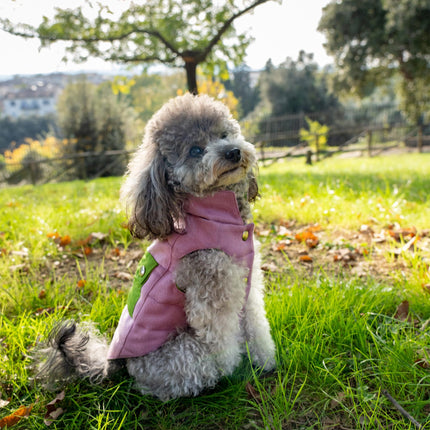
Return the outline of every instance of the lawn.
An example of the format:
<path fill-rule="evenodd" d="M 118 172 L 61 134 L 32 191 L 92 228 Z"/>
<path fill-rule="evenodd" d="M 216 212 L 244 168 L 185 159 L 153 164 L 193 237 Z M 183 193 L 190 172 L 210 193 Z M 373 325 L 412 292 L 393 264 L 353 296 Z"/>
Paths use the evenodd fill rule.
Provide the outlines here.
<path fill-rule="evenodd" d="M 44 338 L 56 321 L 65 318 L 94 321 L 101 331 L 110 337 L 119 318 L 136 265 L 147 244 L 132 240 L 124 227 L 125 215 L 118 199 L 121 178 L 98 179 L 94 181 L 17 187 L 0 190 L 0 429 L 7 424 L 17 429 L 44 429 L 46 419 L 53 421 L 50 428 L 68 429 L 394 429 L 430 428 L 430 154 L 409 154 L 398 156 L 351 159 L 332 158 L 307 167 L 301 159 L 259 168 L 260 197 L 254 208 L 257 235 L 262 244 L 267 289 L 266 306 L 277 348 L 277 371 L 265 375 L 251 367 L 247 356 L 234 374 L 200 396 L 163 403 L 135 392 L 130 379 L 112 380 L 99 387 L 82 381 L 50 394 L 34 383 L 31 357 L 35 344 Z M 58 414 L 57 419 L 44 417 L 51 411 Z"/>

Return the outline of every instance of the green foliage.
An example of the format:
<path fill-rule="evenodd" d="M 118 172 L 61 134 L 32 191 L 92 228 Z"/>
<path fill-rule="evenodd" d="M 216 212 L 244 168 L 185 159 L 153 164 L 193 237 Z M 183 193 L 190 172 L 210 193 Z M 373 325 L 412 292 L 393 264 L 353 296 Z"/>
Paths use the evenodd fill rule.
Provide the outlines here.
<path fill-rule="evenodd" d="M 73 153 L 81 153 L 102 152 L 125 149 L 127 133 L 127 126 L 133 117 L 130 109 L 117 99 L 108 86 L 98 88 L 84 79 L 68 85 L 60 96 L 58 104 L 58 122 L 64 136 L 69 140 L 69 144 L 65 147 L 66 152 Z M 89 178 L 102 173 L 103 176 L 113 176 L 123 174 L 125 167 L 124 159 L 113 156 L 105 155 L 96 157 L 88 156 L 76 159 L 73 167 L 77 178 Z"/>
<path fill-rule="evenodd" d="M 121 99 L 131 106 L 137 114 L 140 120 L 145 124 L 160 107 L 171 98 L 175 96 L 186 88 L 186 82 L 183 73 L 178 72 L 166 74 L 152 74 L 145 72 L 133 77 L 134 84 L 129 86 L 129 94 L 121 94 Z"/>
<path fill-rule="evenodd" d="M 30 138 L 35 139 L 53 132 L 57 131 L 56 119 L 51 115 L 47 116 L 35 116 L 15 119 L 6 117 L 0 118 L 0 152 L 4 152 L 5 149 L 9 149 L 14 141 L 17 147 L 24 142 L 26 138 Z"/>
<path fill-rule="evenodd" d="M 232 71 L 231 78 L 224 83 L 227 90 L 231 90 L 239 100 L 240 104 L 240 118 L 245 117 L 255 109 L 260 99 L 258 86 L 252 85 L 251 78 L 250 69 L 247 65 L 242 65 Z"/>
<path fill-rule="evenodd" d="M 65 9 L 57 8 L 53 19 L 44 18 L 42 23 L 37 27 L 21 24 L 13 24 L 7 19 L 0 19 L 0 26 L 11 33 L 26 37 L 38 37 L 44 47 L 60 40 L 71 41 L 67 49 L 75 61 L 82 61 L 91 56 L 118 63 L 133 64 L 158 62 L 175 67 L 186 67 L 188 88 L 192 92 L 197 91 L 196 68 L 200 64 L 206 68 L 205 72 L 225 77 L 228 60 L 238 65 L 243 61 L 246 48 L 251 40 L 249 36 L 237 34 L 233 24 L 236 19 L 269 0 L 227 0 L 220 2 L 209 0 L 148 0 L 140 4 L 132 2 L 127 9 L 115 14 L 105 5 L 97 3 L 96 18 L 91 20 L 89 10 L 81 7 L 73 9 Z"/>
<path fill-rule="evenodd" d="M 430 49 L 428 38 L 430 31 L 430 5 L 428 1 L 414 0 L 343 0 L 329 3 L 323 10 L 323 15 L 319 24 L 319 29 L 327 38 L 326 49 L 334 56 L 339 72 L 338 79 L 341 87 L 355 90 L 362 95 L 369 82 L 382 82 L 397 72 L 402 78 L 405 111 L 417 122 L 416 103 L 428 103 L 430 87 L 430 65 L 429 61 Z"/>
<path fill-rule="evenodd" d="M 266 68 L 262 75 L 260 82 L 262 97 L 266 97 L 270 102 L 272 109 L 272 116 L 277 117 L 289 114 L 308 113 L 321 112 L 327 110 L 332 110 L 338 107 L 339 103 L 337 99 L 329 90 L 324 72 L 318 72 L 318 66 L 313 60 L 313 54 L 307 54 L 303 51 L 301 51 L 296 61 L 289 58 L 277 68 L 271 66 Z"/>
<path fill-rule="evenodd" d="M 329 126 L 320 124 L 318 121 L 313 121 L 309 118 L 305 117 L 309 129 L 300 129 L 300 137 L 301 141 L 306 142 L 313 150 L 317 152 L 325 147 L 327 143 L 327 135 L 329 131 Z"/>

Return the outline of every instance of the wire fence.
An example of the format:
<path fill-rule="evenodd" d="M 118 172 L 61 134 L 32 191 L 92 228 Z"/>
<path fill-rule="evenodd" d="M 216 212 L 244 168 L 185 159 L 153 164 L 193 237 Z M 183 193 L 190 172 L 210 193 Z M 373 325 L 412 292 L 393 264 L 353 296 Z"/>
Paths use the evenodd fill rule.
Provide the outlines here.
<path fill-rule="evenodd" d="M 430 150 L 430 136 L 426 136 L 424 132 L 428 126 L 411 127 L 403 121 L 395 123 L 356 125 L 349 127 L 330 127 L 329 131 L 323 135 L 315 134 L 312 140 L 304 143 L 301 139 L 300 134 L 301 119 L 291 117 L 271 120 L 262 128 L 263 132 L 247 138 L 257 147 L 259 160 L 264 163 L 270 163 L 282 158 L 304 157 L 307 164 L 341 153 L 354 153 L 358 155 L 374 156 L 389 150 L 397 149 L 402 150 L 406 148 L 420 152 Z M 8 186 L 27 183 L 32 184 L 40 184 L 78 179 L 88 180 L 105 176 L 123 176 L 130 157 L 134 150 L 114 150 L 99 152 L 91 152 L 69 153 L 58 156 L 48 157 L 30 149 L 17 163 L 6 160 L 0 164 L 0 186 Z M 295 125 L 291 125 L 293 121 L 297 121 Z"/>

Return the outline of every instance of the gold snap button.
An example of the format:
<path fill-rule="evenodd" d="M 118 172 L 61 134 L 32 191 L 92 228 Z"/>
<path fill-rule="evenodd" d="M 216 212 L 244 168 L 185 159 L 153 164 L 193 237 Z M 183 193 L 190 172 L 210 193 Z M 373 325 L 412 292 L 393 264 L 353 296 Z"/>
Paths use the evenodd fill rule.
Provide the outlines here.
<path fill-rule="evenodd" d="M 142 276 L 144 275 L 146 271 L 145 266 L 142 266 L 140 269 L 140 275 Z"/>
<path fill-rule="evenodd" d="M 242 235 L 242 240 L 245 241 L 247 240 L 249 236 L 249 232 L 248 231 L 244 231 Z"/>

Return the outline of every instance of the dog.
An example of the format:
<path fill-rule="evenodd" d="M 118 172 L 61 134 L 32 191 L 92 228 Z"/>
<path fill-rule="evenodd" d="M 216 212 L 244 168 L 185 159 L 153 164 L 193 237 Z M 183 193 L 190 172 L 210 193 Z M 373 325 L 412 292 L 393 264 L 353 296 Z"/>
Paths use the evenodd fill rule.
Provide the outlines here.
<path fill-rule="evenodd" d="M 146 126 L 143 142 L 129 164 L 125 180 L 121 188 L 121 198 L 126 204 L 129 219 L 128 226 L 134 237 L 154 240 L 140 262 L 124 309 L 110 345 L 90 324 L 77 324 L 72 321 L 63 322 L 51 334 L 39 352 L 38 377 L 48 386 L 71 381 L 75 378 L 86 378 L 98 384 L 125 366 L 141 394 L 150 394 L 164 401 L 175 398 L 198 395 L 202 390 L 214 387 L 221 377 L 231 375 L 247 352 L 255 366 L 267 370 L 275 369 L 275 349 L 264 307 L 263 294 L 264 287 L 258 247 L 253 235 L 250 204 L 259 193 L 255 177 L 256 155 L 253 145 L 245 141 L 238 124 L 224 104 L 207 96 L 186 94 L 172 99 L 156 112 Z"/>

